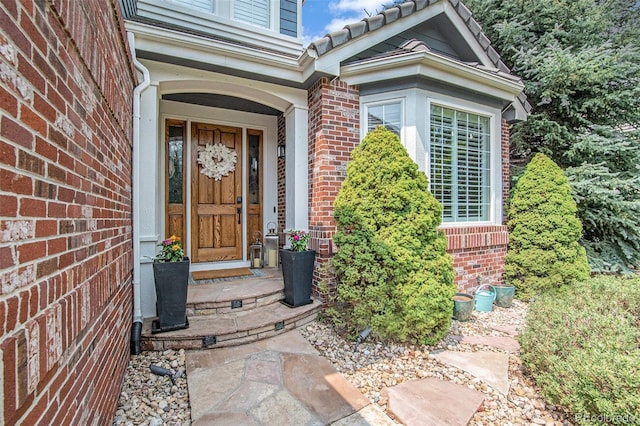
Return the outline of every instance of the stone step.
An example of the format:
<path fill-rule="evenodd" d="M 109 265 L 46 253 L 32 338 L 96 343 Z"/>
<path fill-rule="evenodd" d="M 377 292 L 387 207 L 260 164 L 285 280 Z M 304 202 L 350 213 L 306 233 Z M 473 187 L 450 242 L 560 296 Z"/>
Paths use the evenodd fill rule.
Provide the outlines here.
<path fill-rule="evenodd" d="M 141 340 L 143 350 L 190 349 L 218 348 L 246 344 L 277 335 L 302 326 L 314 320 L 321 309 L 322 304 L 314 300 L 311 304 L 290 308 L 278 302 L 246 309 L 203 315 L 188 315 L 189 328 L 174 331 L 152 334 L 151 329 L 152 318 L 145 319 L 143 323 Z"/>
<path fill-rule="evenodd" d="M 238 312 L 248 310 L 278 302 L 284 298 L 284 287 L 281 275 L 276 270 L 268 276 L 216 281 L 200 284 L 190 284 L 188 289 L 187 308 L 188 317 L 203 315 L 222 314 L 234 311 Z"/>
<path fill-rule="evenodd" d="M 435 425 L 467 425 L 484 401 L 484 394 L 462 385 L 432 377 L 424 379 L 411 380 L 387 389 L 389 411 L 394 414 L 396 420 L 402 424 L 408 426 Z"/>

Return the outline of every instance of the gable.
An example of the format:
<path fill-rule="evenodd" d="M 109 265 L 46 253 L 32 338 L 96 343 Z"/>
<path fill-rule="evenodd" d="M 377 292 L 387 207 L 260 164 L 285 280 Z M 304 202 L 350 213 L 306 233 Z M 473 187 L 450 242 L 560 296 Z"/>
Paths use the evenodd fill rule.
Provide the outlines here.
<path fill-rule="evenodd" d="M 511 73 L 480 28 L 480 25 L 473 19 L 471 11 L 459 0 L 404 0 L 406 1 L 353 24 L 347 25 L 341 30 L 335 31 L 309 44 L 308 50 L 314 53 L 322 64 L 341 64 L 364 58 L 371 57 L 371 53 L 381 53 L 397 48 L 406 41 L 413 39 L 424 42 L 434 53 L 439 51 L 448 57 L 464 62 L 476 62 L 485 67 L 490 67 L 506 73 Z"/>
<path fill-rule="evenodd" d="M 523 92 L 524 84 L 520 78 L 512 74 L 473 17 L 471 11 L 459 0 L 406 0 L 377 14 L 345 27 L 311 43 L 307 49 L 309 56 L 314 58 L 314 68 L 317 73 L 338 76 L 349 84 L 359 85 L 419 76 L 503 99 L 505 103 L 505 119 L 512 121 L 524 120 L 531 108 Z"/>
<path fill-rule="evenodd" d="M 480 62 L 480 58 L 470 47 L 456 27 L 451 22 L 445 14 L 441 13 L 428 21 L 422 23 L 389 38 L 343 61 L 343 65 L 365 59 L 386 54 L 395 51 L 408 40 L 415 40 L 423 42 L 432 52 L 464 62 Z"/>

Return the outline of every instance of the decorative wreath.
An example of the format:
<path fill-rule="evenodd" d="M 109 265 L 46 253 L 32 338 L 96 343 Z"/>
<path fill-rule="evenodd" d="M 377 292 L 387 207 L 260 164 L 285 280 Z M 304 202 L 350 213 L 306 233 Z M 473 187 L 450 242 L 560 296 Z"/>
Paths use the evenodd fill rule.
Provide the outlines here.
<path fill-rule="evenodd" d="M 205 148 L 199 153 L 197 162 L 202 166 L 200 173 L 216 180 L 221 180 L 222 176 L 227 176 L 230 172 L 234 171 L 237 160 L 237 153 L 219 142 L 214 144 L 207 144 Z"/>

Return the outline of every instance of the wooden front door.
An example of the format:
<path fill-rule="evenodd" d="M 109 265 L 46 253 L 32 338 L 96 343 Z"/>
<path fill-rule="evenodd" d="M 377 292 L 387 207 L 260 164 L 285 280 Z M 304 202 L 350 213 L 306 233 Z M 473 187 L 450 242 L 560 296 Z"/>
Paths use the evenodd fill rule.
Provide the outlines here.
<path fill-rule="evenodd" d="M 233 127 L 198 123 L 193 123 L 191 135 L 191 201 L 191 256 L 192 262 L 203 262 L 227 260 L 242 260 L 242 129 Z M 235 169 L 218 180 L 201 173 L 202 167 L 198 162 L 198 154 L 209 144 L 213 145 L 219 143 L 236 152 L 236 160 Z"/>

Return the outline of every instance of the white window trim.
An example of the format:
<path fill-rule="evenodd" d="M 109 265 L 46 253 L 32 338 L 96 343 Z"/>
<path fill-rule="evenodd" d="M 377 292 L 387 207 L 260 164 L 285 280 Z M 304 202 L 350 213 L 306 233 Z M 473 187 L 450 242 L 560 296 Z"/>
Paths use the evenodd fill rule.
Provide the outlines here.
<path fill-rule="evenodd" d="M 490 123 L 490 187 L 488 221 L 474 221 L 442 222 L 441 227 L 462 227 L 496 225 L 502 224 L 503 215 L 502 198 L 502 180 L 501 113 L 500 109 L 417 88 L 413 88 L 360 96 L 360 133 L 361 139 L 366 136 L 368 125 L 368 107 L 401 101 L 401 142 L 411 157 L 425 173 L 430 181 L 430 131 L 429 133 L 431 103 L 456 110 L 489 117 Z"/>
<path fill-rule="evenodd" d="M 269 27 L 264 27 L 257 25 L 244 21 L 236 19 L 235 16 L 236 2 L 232 0 L 232 6 L 230 7 L 229 18 L 234 22 L 240 25 L 250 25 L 258 29 L 264 29 L 272 31 L 278 31 L 279 33 L 280 27 L 276 28 L 276 22 L 279 22 L 279 6 L 280 2 L 275 0 L 269 0 Z M 224 3 L 229 3 L 229 0 L 225 0 Z M 276 21 L 276 15 L 278 15 L 278 21 Z M 217 3 L 220 3 L 220 0 L 216 0 Z"/>
<path fill-rule="evenodd" d="M 213 16 L 217 16 L 221 14 L 216 0 L 213 0 L 213 4 L 212 9 L 214 10 L 209 11 L 189 6 L 179 2 L 172 0 L 161 0 L 161 2 L 166 3 L 177 11 L 186 15 L 197 16 L 201 14 L 205 14 Z"/>
<path fill-rule="evenodd" d="M 177 10 L 180 14 L 197 19 L 203 18 L 203 14 L 234 26 L 243 27 L 248 25 L 256 31 L 263 30 L 273 31 L 279 33 L 280 28 L 278 24 L 280 17 L 279 1 L 274 0 L 270 0 L 270 9 L 269 13 L 270 17 L 269 27 L 263 27 L 239 20 L 235 20 L 235 1 L 231 0 L 213 0 L 213 11 L 208 12 L 201 9 L 195 8 L 169 0 L 156 0 L 160 5 L 164 4 L 167 8 Z M 205 19 L 209 19 L 205 15 Z"/>
<path fill-rule="evenodd" d="M 490 167 L 489 183 L 490 187 L 488 220 L 482 221 L 460 221 L 442 222 L 441 226 L 448 227 L 458 227 L 481 226 L 501 224 L 502 220 L 502 205 L 501 201 L 502 189 L 501 144 L 501 123 L 496 120 L 497 112 L 489 107 L 483 109 L 481 105 L 459 100 L 455 100 L 449 97 L 438 95 L 436 96 L 427 96 L 426 103 L 426 113 L 424 123 L 424 132 L 426 144 L 425 159 L 426 164 L 425 171 L 431 182 L 430 170 L 431 160 L 430 156 L 431 148 L 431 138 L 429 128 L 431 120 L 431 105 L 434 104 L 440 106 L 489 118 L 490 134 Z"/>
<path fill-rule="evenodd" d="M 373 107 L 387 104 L 400 103 L 400 138 L 402 145 L 406 147 L 405 143 L 407 135 L 405 122 L 406 118 L 405 108 L 406 100 L 406 94 L 398 92 L 390 92 L 387 93 L 361 97 L 360 103 L 361 107 L 360 139 L 362 140 L 368 132 L 368 111 L 370 107 Z"/>

